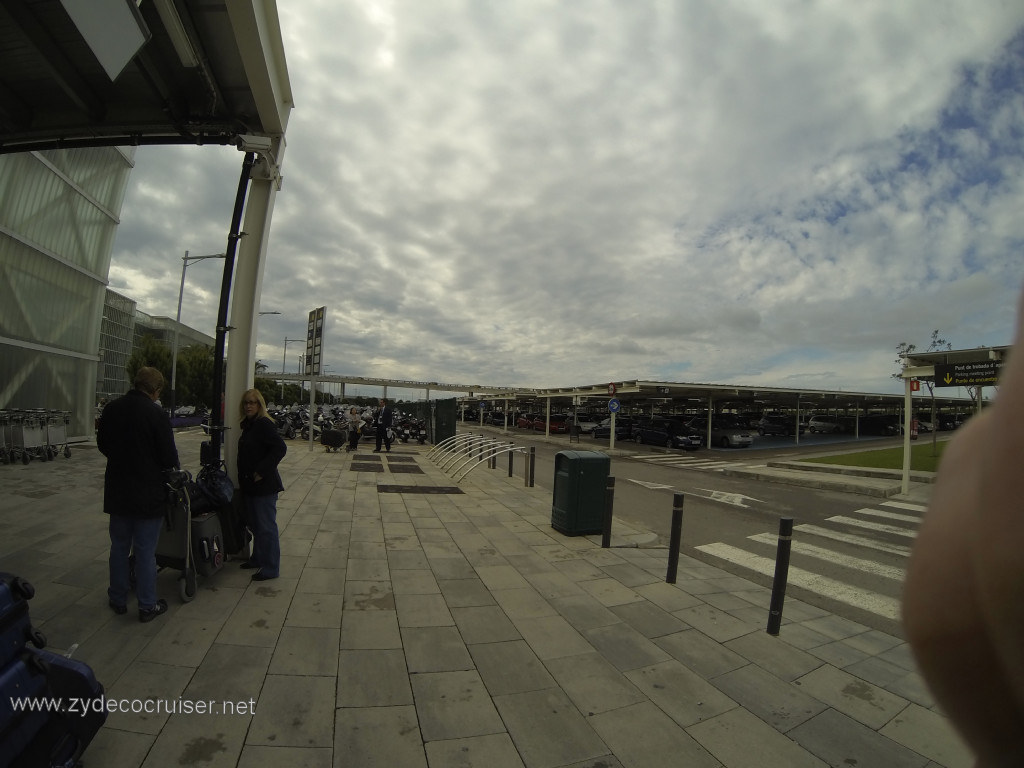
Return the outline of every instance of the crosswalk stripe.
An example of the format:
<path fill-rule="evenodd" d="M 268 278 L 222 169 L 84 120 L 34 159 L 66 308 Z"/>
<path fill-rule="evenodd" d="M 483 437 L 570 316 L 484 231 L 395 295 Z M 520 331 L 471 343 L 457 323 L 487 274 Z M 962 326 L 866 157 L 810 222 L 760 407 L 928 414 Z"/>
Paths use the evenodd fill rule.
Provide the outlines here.
<path fill-rule="evenodd" d="M 915 524 L 920 522 L 920 516 L 915 516 L 905 515 L 868 508 L 863 508 L 855 511 L 853 514 L 858 514 L 911 523 Z"/>
<path fill-rule="evenodd" d="M 867 590 L 857 588 L 839 581 L 791 566 L 788 572 L 788 583 L 808 590 L 820 595 L 892 620 L 899 619 L 899 600 Z M 703 552 L 767 576 L 773 576 L 775 571 L 775 561 L 723 543 L 713 543 L 695 547 Z"/>
<path fill-rule="evenodd" d="M 909 538 L 916 538 L 916 531 L 897 527 L 860 520 L 845 516 L 835 516 L 828 518 L 828 521 L 839 523 L 870 530 L 902 536 Z"/>
<path fill-rule="evenodd" d="M 796 531 L 834 540 L 862 547 L 904 556 L 910 556 L 911 548 L 854 535 L 842 533 L 810 524 L 802 524 L 794 527 Z"/>
<path fill-rule="evenodd" d="M 920 512 L 925 512 L 928 506 L 924 505 L 890 500 L 882 502 L 881 505 L 896 508 Z"/>
<path fill-rule="evenodd" d="M 902 582 L 906 576 L 903 569 L 861 558 L 844 555 L 837 552 L 799 541 L 794 540 L 791 544 L 792 551 L 798 554 L 830 562 L 835 564 L 896 581 Z M 767 533 L 749 536 L 748 538 L 761 543 L 772 545 L 777 545 L 779 536 Z"/>

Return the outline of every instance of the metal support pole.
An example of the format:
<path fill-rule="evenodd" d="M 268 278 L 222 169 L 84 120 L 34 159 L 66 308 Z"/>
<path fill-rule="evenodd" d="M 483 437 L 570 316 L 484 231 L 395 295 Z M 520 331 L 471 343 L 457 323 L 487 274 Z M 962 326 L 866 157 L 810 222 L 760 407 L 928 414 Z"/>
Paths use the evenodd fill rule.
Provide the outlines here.
<path fill-rule="evenodd" d="M 602 534 L 602 548 L 609 548 L 610 546 L 613 512 L 614 494 L 615 480 L 614 476 L 609 476 L 606 481 L 605 505 Z"/>
<path fill-rule="evenodd" d="M 508 477 L 511 478 L 513 477 L 513 463 L 514 455 L 515 451 L 511 450 L 508 453 Z M 513 441 L 508 443 L 509 447 L 510 446 L 514 445 Z"/>
<path fill-rule="evenodd" d="M 684 497 L 683 492 L 675 492 L 673 496 L 673 507 L 669 551 L 669 555 L 666 582 L 672 584 L 676 583 L 679 558 L 679 549 L 681 545 L 681 536 L 683 515 Z"/>
<path fill-rule="evenodd" d="M 776 565 L 773 583 L 767 633 L 775 636 L 779 634 L 787 585 L 792 541 L 793 518 L 780 518 Z"/>
<path fill-rule="evenodd" d="M 534 447 L 530 447 L 528 459 L 526 463 L 525 474 L 525 486 L 534 488 L 536 448 Z"/>

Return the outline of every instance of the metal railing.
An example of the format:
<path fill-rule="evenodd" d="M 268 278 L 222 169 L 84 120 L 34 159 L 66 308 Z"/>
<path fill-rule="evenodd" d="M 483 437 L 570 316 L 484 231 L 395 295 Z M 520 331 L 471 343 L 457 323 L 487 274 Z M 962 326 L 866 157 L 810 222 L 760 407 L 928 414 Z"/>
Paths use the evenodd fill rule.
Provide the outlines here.
<path fill-rule="evenodd" d="M 497 468 L 497 456 L 508 455 L 508 476 L 513 477 L 513 458 L 516 453 L 521 453 L 528 457 L 524 472 L 524 483 L 528 486 L 533 487 L 534 448 L 529 449 L 483 435 L 464 433 L 445 439 L 433 447 L 427 454 L 427 458 L 437 464 L 446 474 L 450 474 L 456 483 L 460 483 L 469 473 L 486 462 L 491 469 Z"/>

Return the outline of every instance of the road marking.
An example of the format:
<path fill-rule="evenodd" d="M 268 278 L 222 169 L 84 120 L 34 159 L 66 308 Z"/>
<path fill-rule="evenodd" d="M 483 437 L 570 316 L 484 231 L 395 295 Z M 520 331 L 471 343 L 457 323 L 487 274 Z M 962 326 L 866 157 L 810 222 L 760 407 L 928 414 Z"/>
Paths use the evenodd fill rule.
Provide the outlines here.
<path fill-rule="evenodd" d="M 630 482 L 640 485 L 649 489 L 673 489 L 674 486 L 633 479 L 626 479 Z"/>
<path fill-rule="evenodd" d="M 707 498 L 711 500 L 718 501 L 740 507 L 749 508 L 749 504 L 743 503 L 746 501 L 754 501 L 760 503 L 766 503 L 761 500 L 738 493 L 727 492 L 708 489 L 696 489 L 704 491 L 710 494 Z"/>
<path fill-rule="evenodd" d="M 909 557 L 912 548 L 894 544 L 892 544 L 850 534 L 841 533 L 809 524 L 802 524 L 794 527 L 796 531 L 855 545 L 876 550 Z"/>
<path fill-rule="evenodd" d="M 907 530 L 902 528 L 864 521 L 844 516 L 835 516 L 827 519 L 830 522 L 835 522 L 865 529 L 912 538 L 916 537 L 916 531 Z"/>
<path fill-rule="evenodd" d="M 790 566 L 788 573 L 788 583 L 808 590 L 822 596 L 875 614 L 888 619 L 897 620 L 900 614 L 899 600 L 867 590 L 860 589 L 836 580 Z M 738 548 L 722 543 L 696 546 L 698 550 L 769 577 L 773 576 L 775 571 L 775 560 L 752 554 Z"/>
<path fill-rule="evenodd" d="M 861 508 L 852 513 L 859 514 L 915 524 L 920 522 L 921 518 L 917 516 L 904 515 L 891 512 L 887 512 L 870 508 Z"/>
<path fill-rule="evenodd" d="M 901 582 L 906 578 L 904 569 L 861 558 L 849 556 L 824 548 L 794 540 L 791 544 L 792 551 L 796 553 L 885 578 Z M 751 535 L 747 538 L 762 543 L 777 546 L 779 536 L 768 533 Z"/>
<path fill-rule="evenodd" d="M 897 501 L 884 501 L 880 505 L 920 512 L 925 512 L 928 506 L 924 505 Z"/>

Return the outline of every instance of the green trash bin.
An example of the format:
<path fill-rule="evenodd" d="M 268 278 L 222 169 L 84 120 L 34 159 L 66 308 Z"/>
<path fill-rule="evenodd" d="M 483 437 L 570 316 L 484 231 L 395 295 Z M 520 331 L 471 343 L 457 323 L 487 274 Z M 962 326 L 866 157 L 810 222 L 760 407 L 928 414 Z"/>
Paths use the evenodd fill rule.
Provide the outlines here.
<path fill-rule="evenodd" d="M 551 524 L 554 529 L 569 536 L 596 534 L 602 533 L 606 503 L 606 490 L 610 469 L 610 456 L 596 451 L 559 451 L 555 457 L 555 466 Z"/>

